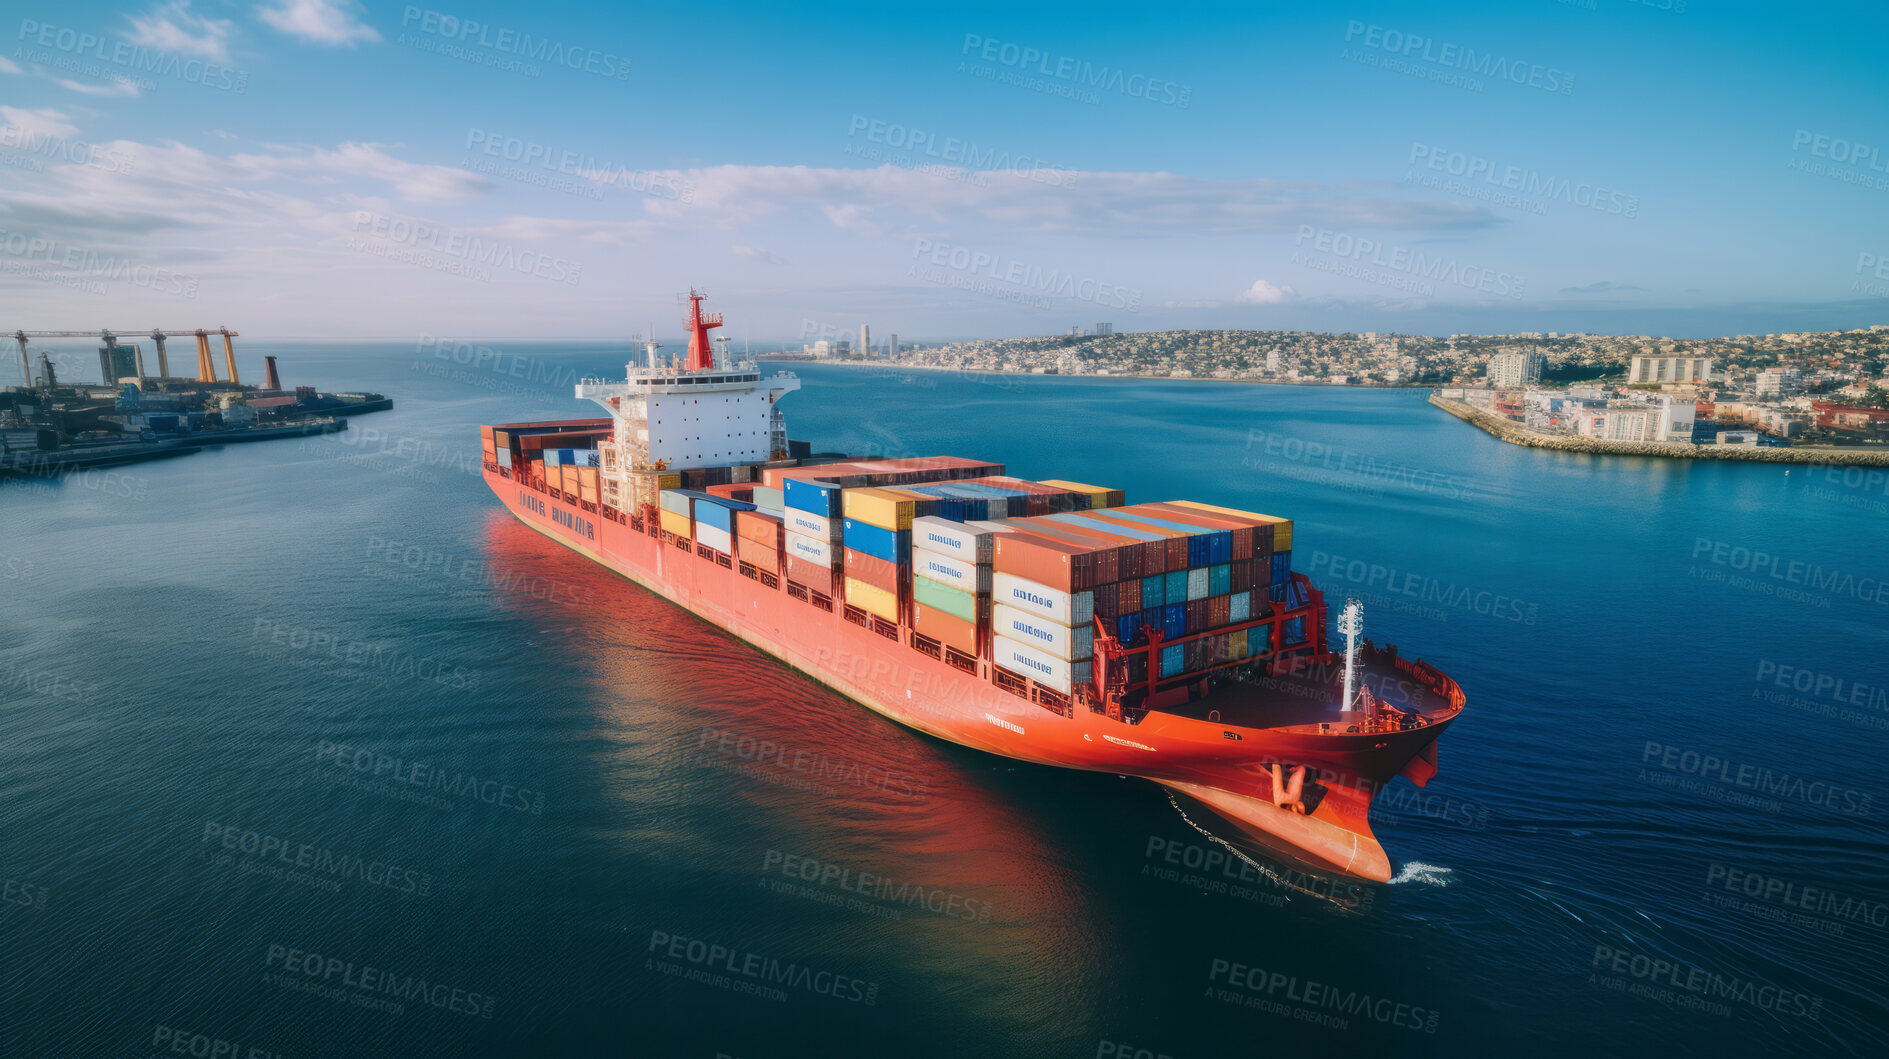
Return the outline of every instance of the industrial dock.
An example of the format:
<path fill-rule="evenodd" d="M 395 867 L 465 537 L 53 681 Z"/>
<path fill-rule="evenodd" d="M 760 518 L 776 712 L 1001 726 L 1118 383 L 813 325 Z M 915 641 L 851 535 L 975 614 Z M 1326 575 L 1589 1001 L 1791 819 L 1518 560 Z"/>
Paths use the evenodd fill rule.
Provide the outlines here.
<path fill-rule="evenodd" d="M 221 328 L 136 332 L 154 343 L 156 373 L 149 372 L 142 345 L 124 340 L 132 331 L 13 331 L 10 336 L 17 344 L 25 384 L 0 390 L 0 478 L 15 475 L 52 475 L 189 454 L 206 447 L 344 431 L 348 416 L 391 409 L 393 400 L 378 393 L 324 393 L 311 386 L 284 386 L 275 355 L 264 356 L 264 385 L 249 385 L 240 381 L 234 341 L 239 332 Z M 34 339 L 97 338 L 98 382 L 62 379 L 50 353 L 31 349 Z M 171 375 L 167 342 L 174 339 L 194 339 L 197 364 L 194 376 Z M 225 377 L 219 379 L 212 338 L 221 338 Z"/>

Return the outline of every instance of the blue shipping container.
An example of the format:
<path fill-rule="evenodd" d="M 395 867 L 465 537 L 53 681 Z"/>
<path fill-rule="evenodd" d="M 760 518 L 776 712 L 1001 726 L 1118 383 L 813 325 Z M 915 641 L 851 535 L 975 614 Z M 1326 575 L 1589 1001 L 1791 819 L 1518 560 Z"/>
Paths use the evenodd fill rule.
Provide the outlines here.
<path fill-rule="evenodd" d="M 1253 627 L 1247 630 L 1248 657 L 1262 656 L 1271 653 L 1270 633 L 1271 625 L 1267 624 Z"/>
<path fill-rule="evenodd" d="M 910 530 L 893 531 L 852 519 L 843 519 L 843 546 L 897 564 L 910 563 Z"/>
<path fill-rule="evenodd" d="M 1126 646 L 1135 646 L 1142 642 L 1142 633 L 1143 625 L 1141 613 L 1121 615 L 1116 621 L 1116 635 L 1119 642 Z"/>
<path fill-rule="evenodd" d="M 842 489 L 831 483 L 807 479 L 787 478 L 782 496 L 786 507 L 809 512 L 831 518 L 841 516 Z"/>
<path fill-rule="evenodd" d="M 1161 606 L 1166 602 L 1165 595 L 1165 575 L 1158 574 L 1142 578 L 1141 583 L 1141 601 L 1144 608 Z"/>
<path fill-rule="evenodd" d="M 1271 582 L 1276 585 L 1289 580 L 1291 566 L 1290 564 L 1291 552 L 1287 550 L 1274 553 L 1272 557 L 1271 576 Z"/>
<path fill-rule="evenodd" d="M 1163 609 L 1162 622 L 1164 639 L 1178 639 L 1186 635 L 1186 603 L 1173 603 L 1166 605 Z"/>
<path fill-rule="evenodd" d="M 1177 644 L 1162 648 L 1160 662 L 1160 677 L 1170 677 L 1183 672 L 1184 660 L 1183 645 Z"/>
<path fill-rule="evenodd" d="M 732 515 L 734 511 L 747 510 L 756 510 L 755 505 L 741 501 L 698 494 L 693 500 L 692 510 L 694 520 L 732 533 Z"/>
<path fill-rule="evenodd" d="M 1163 602 L 1170 603 L 1178 603 L 1186 601 L 1188 597 L 1186 570 L 1172 571 L 1164 575 L 1165 583 L 1163 594 Z"/>
<path fill-rule="evenodd" d="M 1305 619 L 1302 615 L 1287 620 L 1284 624 L 1282 630 L 1283 646 L 1287 647 L 1300 645 L 1306 642 Z"/>
<path fill-rule="evenodd" d="M 1213 596 L 1226 595 L 1231 593 L 1231 573 L 1230 564 L 1222 563 L 1209 568 L 1209 588 L 1208 595 Z"/>

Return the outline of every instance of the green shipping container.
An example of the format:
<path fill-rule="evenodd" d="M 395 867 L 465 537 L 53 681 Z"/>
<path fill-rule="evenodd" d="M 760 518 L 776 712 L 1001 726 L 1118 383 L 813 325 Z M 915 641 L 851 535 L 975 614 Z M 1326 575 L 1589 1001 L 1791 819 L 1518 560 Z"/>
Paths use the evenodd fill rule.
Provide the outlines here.
<path fill-rule="evenodd" d="M 913 599 L 920 605 L 929 606 L 965 621 L 977 622 L 977 602 L 974 594 L 955 587 L 936 582 L 924 577 L 913 577 Z"/>

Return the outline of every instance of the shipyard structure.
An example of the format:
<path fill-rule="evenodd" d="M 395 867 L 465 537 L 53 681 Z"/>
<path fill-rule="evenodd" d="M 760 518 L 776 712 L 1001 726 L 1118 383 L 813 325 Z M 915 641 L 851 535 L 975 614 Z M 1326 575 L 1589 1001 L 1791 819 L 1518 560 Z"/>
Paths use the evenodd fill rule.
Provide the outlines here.
<path fill-rule="evenodd" d="M 17 344 L 25 384 L 0 390 L 0 473 L 47 473 L 184 454 L 202 446 L 344 430 L 347 416 L 392 408 L 391 400 L 378 393 L 324 393 L 311 386 L 284 387 L 276 355 L 264 356 L 262 386 L 239 381 L 234 331 L 222 328 L 148 332 L 155 354 L 148 362 L 142 345 L 115 331 L 14 331 L 10 336 Z M 88 364 L 62 371 L 49 353 L 28 348 L 33 338 L 98 338 L 98 382 L 91 382 Z M 171 375 L 169 341 L 195 340 L 194 373 Z M 225 375 L 218 378 L 218 344 Z"/>
<path fill-rule="evenodd" d="M 688 358 L 663 362 L 653 345 L 624 381 L 584 380 L 575 391 L 609 413 L 596 419 L 484 426 L 484 478 L 521 522 L 891 719 L 958 744 L 1020 760 L 1146 778 L 1214 811 L 1255 841 L 1315 867 L 1382 882 L 1392 867 L 1367 818 L 1373 796 L 1394 779 L 1425 786 L 1436 773 L 1437 739 L 1465 706 L 1461 688 L 1432 665 L 1365 639 L 1357 604 L 1346 604 L 1331 644 L 1325 597 L 1293 564 L 1293 521 L 1207 501 L 1132 502 L 1121 490 L 1066 480 L 1026 481 L 975 457 L 855 460 L 815 456 L 788 437 L 779 402 L 800 389 L 800 379 L 715 357 L 708 332 L 722 323 L 690 292 Z"/>

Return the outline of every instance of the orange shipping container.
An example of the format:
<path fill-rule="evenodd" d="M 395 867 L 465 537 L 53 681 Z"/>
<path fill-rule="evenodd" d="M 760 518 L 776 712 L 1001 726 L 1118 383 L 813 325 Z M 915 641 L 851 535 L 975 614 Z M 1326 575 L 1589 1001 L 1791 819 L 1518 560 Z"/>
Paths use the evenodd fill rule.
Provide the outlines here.
<path fill-rule="evenodd" d="M 737 536 L 779 550 L 782 523 L 777 518 L 755 511 L 736 511 L 735 518 Z"/>
<path fill-rule="evenodd" d="M 776 546 L 771 542 L 762 542 L 742 537 L 735 540 L 737 556 L 739 560 L 771 573 L 779 573 L 780 557 Z"/>
<path fill-rule="evenodd" d="M 936 608 L 920 604 L 913 604 L 913 628 L 917 632 L 974 657 L 979 656 L 979 625 Z M 980 599 L 980 613 L 987 614 L 988 599 Z"/>

